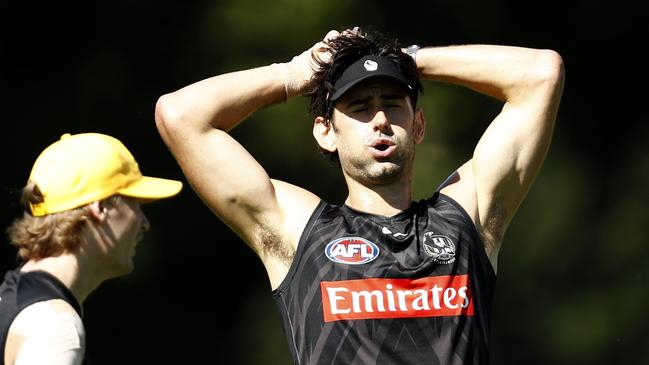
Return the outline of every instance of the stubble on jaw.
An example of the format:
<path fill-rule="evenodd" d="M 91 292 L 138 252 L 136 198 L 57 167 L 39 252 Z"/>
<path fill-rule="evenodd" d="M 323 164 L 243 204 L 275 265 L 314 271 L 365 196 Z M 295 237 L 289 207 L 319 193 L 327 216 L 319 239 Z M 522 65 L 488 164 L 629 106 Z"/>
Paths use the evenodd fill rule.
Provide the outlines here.
<path fill-rule="evenodd" d="M 414 160 L 414 146 L 410 157 L 403 149 L 397 150 L 396 155 L 391 158 L 384 161 L 377 161 L 370 157 L 366 159 L 358 158 L 340 159 L 340 164 L 345 174 L 354 180 L 366 186 L 377 185 L 384 185 L 393 183 L 399 180 L 408 166 L 412 167 Z M 410 160 L 409 164 L 407 161 Z"/>

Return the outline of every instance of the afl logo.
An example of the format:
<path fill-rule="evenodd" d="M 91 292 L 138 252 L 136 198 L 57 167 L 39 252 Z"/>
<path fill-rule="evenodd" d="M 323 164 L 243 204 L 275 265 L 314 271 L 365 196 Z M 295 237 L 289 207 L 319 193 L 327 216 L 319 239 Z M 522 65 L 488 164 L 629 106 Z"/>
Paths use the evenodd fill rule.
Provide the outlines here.
<path fill-rule="evenodd" d="M 426 232 L 423 237 L 423 246 L 424 250 L 435 262 L 443 264 L 448 264 L 455 261 L 455 246 L 451 239 L 442 235 L 437 235 L 432 232 Z"/>
<path fill-rule="evenodd" d="M 368 263 L 377 258 L 379 254 L 379 249 L 377 245 L 361 237 L 344 237 L 335 240 L 327 244 L 325 251 L 327 258 L 334 262 L 353 265 L 358 265 Z"/>

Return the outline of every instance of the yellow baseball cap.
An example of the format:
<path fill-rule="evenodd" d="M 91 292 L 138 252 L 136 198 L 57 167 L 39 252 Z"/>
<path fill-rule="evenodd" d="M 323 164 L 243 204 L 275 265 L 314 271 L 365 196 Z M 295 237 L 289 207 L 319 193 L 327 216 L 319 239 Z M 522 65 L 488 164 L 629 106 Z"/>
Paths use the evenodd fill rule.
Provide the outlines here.
<path fill-rule="evenodd" d="M 103 199 L 116 194 L 150 200 L 166 198 L 176 195 L 182 189 L 182 182 L 173 180 L 142 175 L 135 159 L 125 146 L 116 138 L 101 133 L 83 133 L 72 135 L 68 133 L 42 151 L 36 160 L 30 173 L 29 180 L 36 183 L 44 198 L 43 203 L 29 204 L 33 216 L 42 216 L 75 208 Z"/>

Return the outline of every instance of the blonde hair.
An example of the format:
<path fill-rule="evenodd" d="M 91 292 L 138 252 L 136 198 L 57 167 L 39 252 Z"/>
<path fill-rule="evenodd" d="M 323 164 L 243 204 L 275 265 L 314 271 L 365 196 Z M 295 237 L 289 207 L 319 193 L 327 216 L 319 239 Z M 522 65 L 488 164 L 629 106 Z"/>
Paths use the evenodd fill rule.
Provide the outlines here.
<path fill-rule="evenodd" d="M 22 218 L 17 218 L 7 230 L 10 243 L 18 248 L 17 256 L 24 261 L 42 259 L 48 257 L 54 257 L 74 250 L 79 246 L 82 228 L 89 222 L 89 207 L 85 206 L 40 217 L 33 216 L 29 210 L 29 203 L 33 204 L 43 202 L 43 196 L 37 185 L 30 181 L 22 190 L 21 202 L 27 208 Z"/>

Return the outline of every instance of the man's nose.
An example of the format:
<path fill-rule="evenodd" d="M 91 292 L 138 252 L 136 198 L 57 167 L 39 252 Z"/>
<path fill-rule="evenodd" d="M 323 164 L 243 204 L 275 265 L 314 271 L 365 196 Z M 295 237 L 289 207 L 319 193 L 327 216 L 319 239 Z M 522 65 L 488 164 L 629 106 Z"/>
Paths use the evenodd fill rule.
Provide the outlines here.
<path fill-rule="evenodd" d="M 141 228 L 142 232 L 147 232 L 150 228 L 150 223 L 147 217 L 142 212 L 142 217 Z"/>
<path fill-rule="evenodd" d="M 378 108 L 375 113 L 372 119 L 373 127 L 375 131 L 380 131 L 382 132 L 387 131 L 390 129 L 390 125 L 387 113 L 385 111 L 383 108 Z"/>

